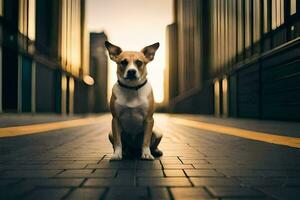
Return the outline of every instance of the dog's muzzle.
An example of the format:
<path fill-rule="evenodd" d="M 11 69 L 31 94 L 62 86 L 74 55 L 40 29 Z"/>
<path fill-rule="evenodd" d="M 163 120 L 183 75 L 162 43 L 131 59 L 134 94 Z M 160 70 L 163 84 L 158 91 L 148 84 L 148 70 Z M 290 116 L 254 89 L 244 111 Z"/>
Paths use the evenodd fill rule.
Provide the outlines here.
<path fill-rule="evenodd" d="M 135 70 L 128 70 L 127 73 L 126 79 L 132 80 L 137 79 L 137 75 L 136 77 L 137 71 Z"/>

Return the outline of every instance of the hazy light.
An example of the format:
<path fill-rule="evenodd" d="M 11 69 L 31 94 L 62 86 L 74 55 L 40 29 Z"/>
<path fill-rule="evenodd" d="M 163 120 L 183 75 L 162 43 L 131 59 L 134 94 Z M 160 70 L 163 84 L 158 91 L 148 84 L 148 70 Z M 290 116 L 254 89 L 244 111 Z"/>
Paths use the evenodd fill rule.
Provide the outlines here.
<path fill-rule="evenodd" d="M 166 26 L 172 22 L 172 0 L 109 0 L 87 0 L 87 12 L 88 30 L 98 32 L 105 31 L 110 41 L 115 44 L 120 46 L 124 50 L 132 50 L 139 51 L 145 46 L 156 42 L 160 42 L 160 47 L 155 56 L 154 60 L 148 64 L 148 78 L 152 85 L 156 102 L 162 102 L 164 98 L 164 79 L 165 57 L 165 32 Z M 116 64 L 110 61 L 108 71 L 108 97 L 110 97 L 111 89 L 116 80 Z"/>
<path fill-rule="evenodd" d="M 75 87 L 74 78 L 70 77 L 69 80 L 69 114 L 73 114 L 74 110 L 74 89 Z"/>
<path fill-rule="evenodd" d="M 226 77 L 224 77 L 222 81 L 222 91 L 223 99 L 222 97 L 223 101 L 223 115 L 226 116 L 228 115 L 228 81 Z"/>
<path fill-rule="evenodd" d="M 35 14 L 36 9 L 36 5 L 35 2 L 36 0 L 29 0 L 28 17 L 28 38 L 32 40 L 35 40 L 35 32 L 36 34 L 35 25 L 36 25 L 35 22 L 36 21 L 35 17 L 36 13 Z"/>
<path fill-rule="evenodd" d="M 94 84 L 94 80 L 91 76 L 87 75 L 86 74 L 83 78 L 83 81 L 88 85 L 93 85 Z"/>
<path fill-rule="evenodd" d="M 220 87 L 219 80 L 215 80 L 214 85 L 214 110 L 215 108 L 214 112 L 216 116 L 219 116 L 220 114 Z"/>

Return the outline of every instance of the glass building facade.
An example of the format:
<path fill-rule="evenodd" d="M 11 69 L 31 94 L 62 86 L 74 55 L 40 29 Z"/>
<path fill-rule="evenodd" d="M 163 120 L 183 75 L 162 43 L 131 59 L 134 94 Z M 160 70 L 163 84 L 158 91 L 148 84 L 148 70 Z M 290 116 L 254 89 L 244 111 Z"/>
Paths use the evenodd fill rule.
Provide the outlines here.
<path fill-rule="evenodd" d="M 175 0 L 175 24 L 178 28 L 177 32 L 178 58 L 170 58 L 178 60 L 178 66 L 170 66 L 172 73 L 168 77 L 173 77 L 175 67 L 178 78 L 176 81 L 170 81 L 170 90 L 172 90 L 172 84 L 178 84 L 181 88 L 175 97 L 171 97 L 171 111 L 176 112 L 185 111 L 195 113 L 215 114 L 219 116 L 249 117 L 267 119 L 300 119 L 300 91 L 298 85 L 300 78 L 299 58 L 300 22 L 300 3 L 296 0 L 213 0 L 193 1 Z M 187 106 L 192 103 L 196 107 L 189 110 Z M 191 88 L 197 88 L 194 92 Z M 168 62 L 174 63 L 174 60 Z"/>
<path fill-rule="evenodd" d="M 82 98 L 86 97 L 90 86 L 84 82 L 83 78 L 89 74 L 88 57 L 88 36 L 85 26 L 85 0 L 53 0 L 49 1 L 39 0 L 0 0 L 0 108 L 0 112 L 55 112 L 65 114 L 71 114 L 77 111 L 84 112 L 88 112 L 88 101 L 84 104 Z"/>

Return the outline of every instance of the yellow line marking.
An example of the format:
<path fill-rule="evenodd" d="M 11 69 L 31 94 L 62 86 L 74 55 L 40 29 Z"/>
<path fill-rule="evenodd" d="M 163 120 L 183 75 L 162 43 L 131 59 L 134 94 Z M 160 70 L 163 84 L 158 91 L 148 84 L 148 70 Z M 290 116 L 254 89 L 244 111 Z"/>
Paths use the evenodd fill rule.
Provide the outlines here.
<path fill-rule="evenodd" d="M 98 123 L 99 123 L 101 119 L 102 119 L 108 116 L 106 115 L 101 115 L 103 116 L 96 117 L 92 117 L 77 119 L 64 121 L 56 122 L 44 123 L 29 125 L 18 126 L 10 127 L 0 128 L 0 137 L 9 137 L 25 135 L 29 135 L 31 134 L 44 132 L 56 130 L 61 129 L 77 127 L 87 125 Z"/>
<path fill-rule="evenodd" d="M 222 125 L 218 125 L 209 123 L 202 122 L 172 117 L 172 122 L 173 122 L 177 124 L 186 126 L 194 128 L 201 129 L 205 130 L 219 133 L 229 135 L 245 138 L 253 140 L 265 142 L 274 144 L 287 146 L 291 147 L 300 148 L 300 138 L 294 137 L 276 135 L 276 134 L 248 130 L 237 128 Z"/>

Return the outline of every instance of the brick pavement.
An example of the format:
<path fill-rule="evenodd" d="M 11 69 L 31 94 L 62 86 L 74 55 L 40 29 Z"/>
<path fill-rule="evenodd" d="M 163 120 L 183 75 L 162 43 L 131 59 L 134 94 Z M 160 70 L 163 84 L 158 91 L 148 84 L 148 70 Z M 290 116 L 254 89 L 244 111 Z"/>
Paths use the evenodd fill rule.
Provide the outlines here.
<path fill-rule="evenodd" d="M 157 127 L 164 131 L 164 137 L 160 146 L 164 153 L 164 156 L 153 161 L 128 160 L 109 162 L 112 149 L 107 137 L 110 126 L 110 118 L 105 118 L 96 125 L 65 129 L 45 133 L 9 138 L 0 138 L 0 199 L 117 199 L 299 199 L 300 193 L 300 153 L 299 149 L 265 143 L 201 130 L 177 125 L 172 123 L 172 119 L 161 115 L 156 121 Z"/>

